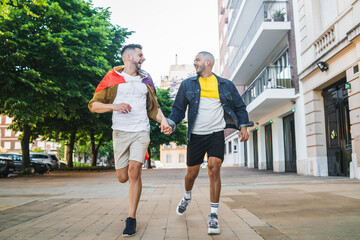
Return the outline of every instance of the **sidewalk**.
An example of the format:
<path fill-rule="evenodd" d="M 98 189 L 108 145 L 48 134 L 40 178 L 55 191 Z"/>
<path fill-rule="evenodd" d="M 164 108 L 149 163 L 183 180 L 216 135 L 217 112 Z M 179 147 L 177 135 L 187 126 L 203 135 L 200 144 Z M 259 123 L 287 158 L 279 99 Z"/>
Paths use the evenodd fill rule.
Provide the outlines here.
<path fill-rule="evenodd" d="M 265 239 L 275 240 L 290 239 L 306 240 L 311 239 L 360 239 L 360 181 L 339 177 L 324 178 L 299 176 L 295 174 L 275 173 L 238 167 L 224 168 L 222 170 L 222 194 L 219 212 L 219 222 L 222 232 L 220 236 L 207 236 L 207 215 L 209 211 L 209 182 L 206 169 L 202 168 L 193 190 L 193 198 L 185 214 L 180 217 L 176 215 L 175 209 L 183 194 L 185 169 L 160 169 L 142 170 L 143 191 L 139 205 L 137 219 L 137 235 L 129 239 L 153 240 L 158 239 L 189 239 L 193 240 L 214 239 L 242 239 L 246 240 Z M 114 171 L 102 172 L 51 173 L 43 176 L 0 178 L 0 239 L 10 240 L 15 239 L 37 240 L 48 239 L 101 239 L 108 240 L 123 239 L 121 235 L 127 215 L 128 203 L 128 184 L 118 184 Z"/>

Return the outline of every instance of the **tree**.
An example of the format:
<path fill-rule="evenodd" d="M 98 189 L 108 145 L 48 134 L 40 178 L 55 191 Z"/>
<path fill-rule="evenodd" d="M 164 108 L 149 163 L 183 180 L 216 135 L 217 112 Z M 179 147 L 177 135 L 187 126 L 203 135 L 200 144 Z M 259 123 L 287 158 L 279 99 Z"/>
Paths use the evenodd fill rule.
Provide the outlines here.
<path fill-rule="evenodd" d="M 92 7 L 91 3 L 83 0 L 49 1 L 42 0 L 21 2 L 4 0 L 7 13 L 0 15 L 0 76 L 2 82 L 0 92 L 0 113 L 15 118 L 11 128 L 16 131 L 23 131 L 21 137 L 24 166 L 29 167 L 29 142 L 40 134 L 51 136 L 66 140 L 69 146 L 67 155 L 70 162 L 68 166 L 72 167 L 72 152 L 79 132 L 94 123 L 95 116 L 88 111 L 87 104 L 91 98 L 95 88 L 101 78 L 114 62 L 119 62 L 119 54 L 122 44 L 131 32 L 110 23 L 110 12 L 106 9 Z"/>
<path fill-rule="evenodd" d="M 160 124 L 151 120 L 151 128 L 150 135 L 151 139 L 148 151 L 150 156 L 148 160 L 148 165 L 147 163 L 148 168 L 152 168 L 150 162 L 151 162 L 152 152 L 159 153 L 160 149 L 160 145 L 165 144 L 169 144 L 170 142 L 174 142 L 178 145 L 183 145 L 187 143 L 187 137 L 186 135 L 187 131 L 187 127 L 184 122 L 177 125 L 176 130 L 172 135 L 166 135 L 162 133 L 159 128 Z M 163 113 L 166 117 L 170 115 L 173 102 L 170 97 L 170 89 L 157 89 L 157 98 L 160 105 Z"/>
<path fill-rule="evenodd" d="M 1 81 L 0 96 L 0 113 L 13 118 L 13 122 L 9 127 L 15 131 L 21 131 L 22 135 L 20 137 L 22 149 L 23 161 L 24 168 L 30 168 L 29 147 L 29 142 L 37 137 L 32 132 L 36 126 L 37 122 L 41 121 L 44 115 L 55 115 L 59 105 L 57 100 L 60 89 L 55 85 L 53 80 L 50 75 L 43 73 L 44 66 L 51 66 L 51 62 L 55 56 L 49 58 L 45 60 L 43 55 L 48 51 L 57 52 L 61 50 L 58 43 L 58 39 L 51 34 L 51 29 L 44 26 L 45 19 L 45 15 L 51 15 L 54 10 L 54 6 L 44 4 L 16 3 L 13 1 L 5 1 L 6 15 L 0 15 L 0 77 Z"/>

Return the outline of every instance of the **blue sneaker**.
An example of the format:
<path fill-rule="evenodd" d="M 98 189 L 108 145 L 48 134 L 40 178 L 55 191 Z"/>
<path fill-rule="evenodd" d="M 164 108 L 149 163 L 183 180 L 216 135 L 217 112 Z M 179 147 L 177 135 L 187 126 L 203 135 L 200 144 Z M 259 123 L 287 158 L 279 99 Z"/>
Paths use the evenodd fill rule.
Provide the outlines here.
<path fill-rule="evenodd" d="M 130 237 L 135 235 L 136 233 L 136 219 L 134 218 L 128 217 L 126 220 L 126 226 L 123 232 L 122 236 L 125 237 Z"/>

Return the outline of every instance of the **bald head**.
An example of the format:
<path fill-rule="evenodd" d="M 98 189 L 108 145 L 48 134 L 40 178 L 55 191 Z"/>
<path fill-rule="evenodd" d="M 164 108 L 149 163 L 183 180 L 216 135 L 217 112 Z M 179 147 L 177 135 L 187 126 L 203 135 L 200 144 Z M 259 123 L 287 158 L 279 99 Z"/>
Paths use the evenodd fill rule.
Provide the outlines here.
<path fill-rule="evenodd" d="M 202 51 L 197 54 L 201 54 L 204 58 L 205 61 L 210 61 L 212 67 L 214 65 L 215 61 L 215 59 L 213 55 L 209 52 L 205 51 Z"/>

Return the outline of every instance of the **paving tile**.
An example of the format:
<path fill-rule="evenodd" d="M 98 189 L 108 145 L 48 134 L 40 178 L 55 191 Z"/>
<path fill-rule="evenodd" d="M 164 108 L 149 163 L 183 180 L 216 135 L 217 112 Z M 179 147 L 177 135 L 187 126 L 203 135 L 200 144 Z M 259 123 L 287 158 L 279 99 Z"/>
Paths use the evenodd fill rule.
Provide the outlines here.
<path fill-rule="evenodd" d="M 249 240 L 322 239 L 346 240 L 359 239 L 360 233 L 360 181 L 341 177 L 312 177 L 293 174 L 281 174 L 238 167 L 222 169 L 222 194 L 220 199 L 219 222 L 222 233 L 217 236 L 208 236 L 207 231 L 207 216 L 210 210 L 209 197 L 209 181 L 206 168 L 201 170 L 193 189 L 193 198 L 184 216 L 177 216 L 175 212 L 176 207 L 184 193 L 184 183 L 185 169 L 161 169 L 143 170 L 143 189 L 137 212 L 137 235 L 130 239 L 153 240 L 159 239 L 194 240 L 220 239 L 233 240 L 240 239 Z M 112 240 L 125 238 L 121 237 L 128 211 L 128 184 L 119 184 L 114 171 L 93 173 L 52 173 L 41 176 L 0 179 L 0 239 L 12 240 L 83 239 Z"/>

